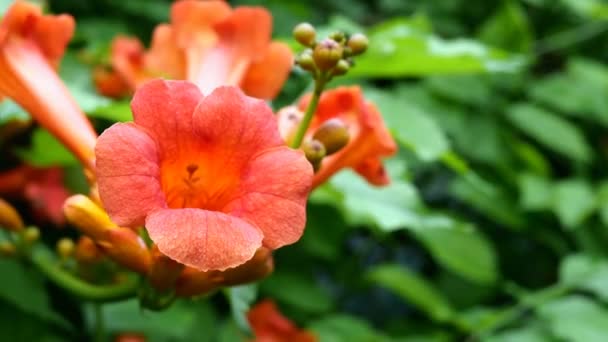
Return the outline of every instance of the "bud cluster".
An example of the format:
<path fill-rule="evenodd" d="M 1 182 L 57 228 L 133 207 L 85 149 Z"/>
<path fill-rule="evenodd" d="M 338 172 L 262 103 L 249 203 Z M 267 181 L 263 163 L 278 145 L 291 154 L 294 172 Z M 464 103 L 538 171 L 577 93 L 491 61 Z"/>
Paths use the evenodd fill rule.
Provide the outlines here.
<path fill-rule="evenodd" d="M 306 141 L 302 145 L 302 149 L 304 152 L 306 157 L 311 163 L 315 172 L 319 169 L 324 158 L 337 152 L 348 144 L 350 136 L 346 124 L 341 120 L 336 118 L 325 121 L 313 134 L 312 138 Z"/>
<path fill-rule="evenodd" d="M 333 33 L 328 37 L 317 41 L 315 28 L 310 23 L 301 23 L 294 28 L 293 35 L 296 40 L 307 48 L 297 56 L 296 62 L 301 68 L 310 72 L 314 75 L 315 79 L 324 78 L 326 82 L 333 77 L 346 74 L 353 64 L 353 57 L 362 54 L 367 48 L 368 44 L 368 40 L 365 35 L 358 33 L 348 36 L 342 32 L 337 32 Z"/>

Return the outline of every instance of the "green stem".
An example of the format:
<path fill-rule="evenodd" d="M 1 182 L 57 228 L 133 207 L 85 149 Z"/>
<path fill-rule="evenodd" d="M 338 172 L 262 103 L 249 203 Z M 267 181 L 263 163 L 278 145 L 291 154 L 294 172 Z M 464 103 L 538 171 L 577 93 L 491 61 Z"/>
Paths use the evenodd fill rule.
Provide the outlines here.
<path fill-rule="evenodd" d="M 304 116 L 299 126 L 295 136 L 290 146 L 295 149 L 299 148 L 309 127 L 319 102 L 320 96 L 322 92 L 326 82 L 323 76 L 321 74 L 316 82 L 315 80 L 315 85 L 312 97 L 309 103 Z"/>
<path fill-rule="evenodd" d="M 105 333 L 105 327 L 103 314 L 102 309 L 102 305 L 99 303 L 95 303 L 94 306 L 95 331 L 95 341 L 98 342 L 102 342 L 104 341 Z"/>
<path fill-rule="evenodd" d="M 100 286 L 87 283 L 76 277 L 62 268 L 54 259 L 49 251 L 41 247 L 33 251 L 32 254 L 26 256 L 31 263 L 43 274 L 51 281 L 65 290 L 83 299 L 96 302 L 107 302 L 118 301 L 134 297 L 139 286 L 139 280 L 135 277 L 130 277 L 118 284 Z"/>

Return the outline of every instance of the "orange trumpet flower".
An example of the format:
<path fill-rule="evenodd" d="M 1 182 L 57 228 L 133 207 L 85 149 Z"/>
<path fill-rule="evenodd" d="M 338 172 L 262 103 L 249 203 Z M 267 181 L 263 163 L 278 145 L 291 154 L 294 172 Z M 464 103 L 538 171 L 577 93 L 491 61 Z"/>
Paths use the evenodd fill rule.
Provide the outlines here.
<path fill-rule="evenodd" d="M 296 325 L 281 313 L 273 301 L 267 299 L 256 304 L 247 314 L 247 318 L 256 337 L 255 342 L 314 342 L 318 341 L 317 337 L 310 332 L 299 329 Z"/>
<path fill-rule="evenodd" d="M 131 104 L 135 123 L 116 123 L 100 136 L 96 149 L 97 176 L 101 201 L 113 221 L 120 226 L 134 227 L 145 224 L 150 237 L 162 253 L 179 262 L 202 271 L 222 270 L 244 264 L 262 245 L 272 250 L 295 242 L 302 236 L 306 218 L 305 207 L 312 180 L 312 168 L 301 152 L 286 147 L 280 135 L 272 112 L 265 102 L 247 97 L 236 87 L 221 87 L 204 97 L 198 87 L 187 81 L 171 81 L 155 80 L 143 85 L 135 94 Z"/>
<path fill-rule="evenodd" d="M 271 42 L 272 18 L 270 13 L 262 7 L 239 7 L 232 9 L 223 1 L 210 1 L 182 0 L 174 3 L 171 10 L 171 24 L 160 24 L 154 31 L 150 50 L 146 52 L 143 46 L 136 38 L 118 37 L 113 41 L 111 49 L 111 63 L 114 70 L 133 90 L 150 79 L 161 77 L 188 80 L 196 84 L 204 94 L 208 94 L 218 86 L 227 85 L 239 86 L 248 95 L 264 99 L 271 99 L 278 94 L 291 69 L 293 57 L 290 49 L 285 43 Z M 107 85 L 108 75 L 98 81 L 98 89 L 108 95 L 115 95 L 116 91 Z"/>
<path fill-rule="evenodd" d="M 330 120 L 338 120 L 344 124 L 350 137 L 348 143 L 336 153 L 323 158 L 319 169 L 315 174 L 313 180 L 313 188 L 317 187 L 341 169 L 348 167 L 352 168 L 369 182 L 374 185 L 387 185 L 390 181 L 389 177 L 385 170 L 381 158 L 393 155 L 397 151 L 397 146 L 385 125 L 381 115 L 375 105 L 365 100 L 360 87 L 342 87 L 326 91 L 322 95 L 310 126 L 306 134 L 306 139 L 311 139 L 319 127 Z M 288 107 L 279 111 L 278 116 L 279 126 L 284 139 L 289 140 L 293 132 L 294 124 L 298 124 L 298 114 L 305 110 L 310 100 L 310 95 L 306 95 L 296 107 Z"/>
<path fill-rule="evenodd" d="M 9 9 L 0 23 L 0 96 L 10 97 L 32 115 L 35 120 L 54 135 L 79 158 L 86 167 L 92 169 L 96 134 L 87 118 L 82 112 L 55 71 L 74 30 L 74 19 L 68 15 L 51 16 L 42 14 L 38 6 L 22 1 L 16 1 Z"/>

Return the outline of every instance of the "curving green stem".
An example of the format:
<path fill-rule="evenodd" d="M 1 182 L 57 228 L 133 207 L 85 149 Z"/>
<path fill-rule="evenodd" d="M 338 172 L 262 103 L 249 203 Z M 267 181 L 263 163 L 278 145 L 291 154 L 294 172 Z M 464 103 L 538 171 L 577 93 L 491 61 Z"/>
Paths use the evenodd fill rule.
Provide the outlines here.
<path fill-rule="evenodd" d="M 326 83 L 325 77 L 321 76 L 315 81 L 315 85 L 312 97 L 309 103 L 304 116 L 300 124 L 292 142 L 290 146 L 295 149 L 299 148 L 309 127 L 315 112 L 317 108 L 320 96 Z"/>
<path fill-rule="evenodd" d="M 134 297 L 139 286 L 139 280 L 135 277 L 130 277 L 118 284 L 106 285 L 93 285 L 83 281 L 72 274 L 61 268 L 52 255 L 45 247 L 37 246 L 30 255 L 25 255 L 28 261 L 32 264 L 53 283 L 67 291 L 83 299 L 95 302 L 109 302 L 118 301 Z"/>

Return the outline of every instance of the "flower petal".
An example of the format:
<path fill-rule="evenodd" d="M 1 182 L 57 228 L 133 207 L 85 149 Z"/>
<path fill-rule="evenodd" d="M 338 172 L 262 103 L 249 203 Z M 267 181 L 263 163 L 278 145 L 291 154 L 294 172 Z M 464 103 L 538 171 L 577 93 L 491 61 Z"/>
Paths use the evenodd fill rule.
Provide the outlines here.
<path fill-rule="evenodd" d="M 264 234 L 263 244 L 272 249 L 296 242 L 303 235 L 306 219 L 306 201 L 310 191 L 313 172 L 312 167 L 301 151 L 297 151 L 284 147 L 278 147 L 264 152 L 255 157 L 244 171 L 244 175 L 241 181 L 241 194 L 227 206 L 225 210 L 236 216 L 241 217 L 255 224 Z"/>
<path fill-rule="evenodd" d="M 179 155 L 182 150 L 191 148 L 193 144 L 192 123 L 192 117 L 194 110 L 203 96 L 195 85 L 186 81 L 176 81 L 154 80 L 143 84 L 135 94 L 131 103 L 135 123 L 146 129 L 154 141 L 160 142 L 161 159 L 167 155 Z"/>
<path fill-rule="evenodd" d="M 272 111 L 264 101 L 245 96 L 237 87 L 219 87 L 201 101 L 195 111 L 193 121 L 195 133 L 201 142 L 218 153 L 224 156 L 225 160 L 244 163 L 252 156 L 262 150 L 284 144 L 278 130 L 277 123 Z M 229 150 L 230 155 L 226 155 Z"/>
<path fill-rule="evenodd" d="M 253 7 L 243 6 L 237 8 L 224 20 L 215 25 L 215 29 L 219 36 L 219 44 L 231 46 L 235 51 L 235 60 L 239 60 L 242 56 L 248 58 L 249 60 L 262 58 L 262 54 L 267 47 L 270 41 L 272 30 L 272 16 L 264 7 Z"/>
<path fill-rule="evenodd" d="M 230 7 L 225 1 L 209 1 L 183 0 L 174 3 L 171 8 L 171 22 L 176 31 L 176 42 L 183 48 L 187 48 L 194 44 L 199 44 L 203 48 L 207 48 L 216 42 L 217 37 L 213 29 L 214 25 L 228 16 L 231 11 Z"/>
<path fill-rule="evenodd" d="M 101 201 L 109 215 L 117 225 L 132 227 L 142 225 L 147 214 L 153 210 L 166 207 L 164 196 L 161 190 L 159 178 L 158 153 L 155 142 L 144 132 L 135 125 L 130 123 L 126 124 L 118 123 L 106 130 L 99 138 L 95 149 L 96 157 L 96 170 Z"/>
<path fill-rule="evenodd" d="M 223 270 L 240 265 L 252 258 L 256 251 L 261 245 L 262 233 L 255 227 L 243 220 L 223 213 L 191 208 L 183 209 L 167 209 L 154 212 L 146 220 L 146 227 L 151 239 L 155 242 L 162 253 L 179 262 L 202 271 L 215 270 Z"/>
<path fill-rule="evenodd" d="M 155 28 L 152 39 L 151 46 L 145 57 L 145 65 L 154 75 L 163 76 L 172 79 L 183 79 L 186 77 L 185 62 L 185 54 L 179 49 L 175 40 L 174 31 L 170 25 L 166 24 L 160 24 Z"/>
<path fill-rule="evenodd" d="M 241 83 L 241 87 L 245 93 L 251 96 L 264 99 L 272 99 L 278 94 L 287 78 L 292 67 L 293 61 L 293 55 L 291 49 L 286 44 L 278 42 L 272 42 L 269 46 L 267 51 L 262 59 L 251 64 L 244 77 Z"/>

